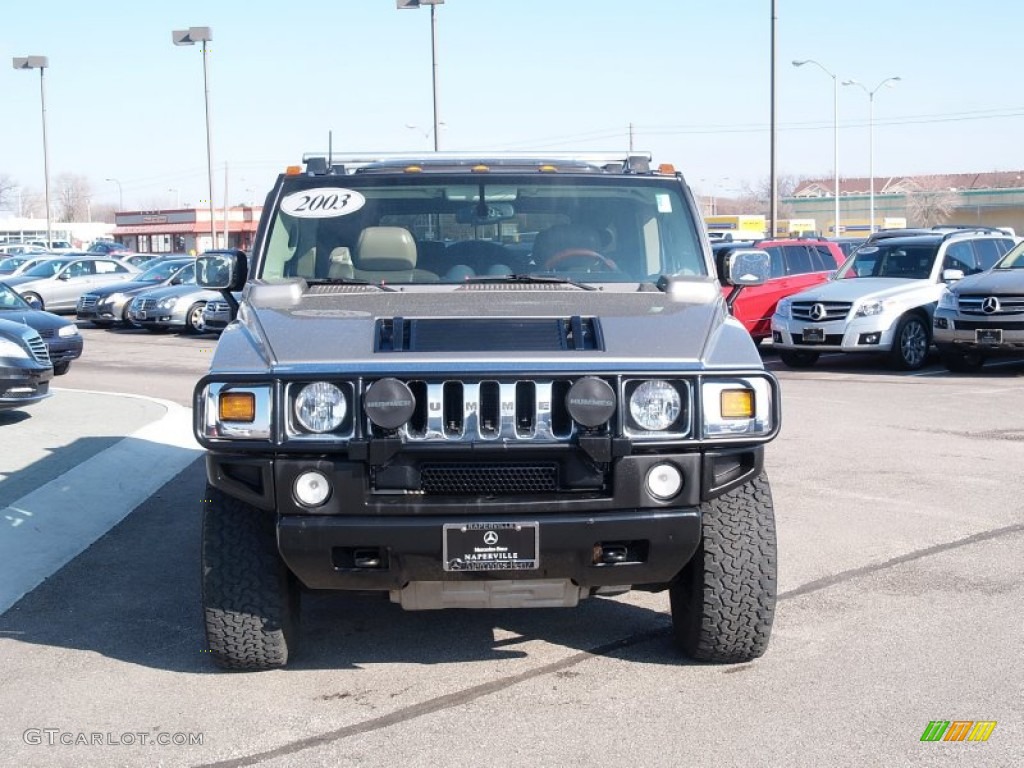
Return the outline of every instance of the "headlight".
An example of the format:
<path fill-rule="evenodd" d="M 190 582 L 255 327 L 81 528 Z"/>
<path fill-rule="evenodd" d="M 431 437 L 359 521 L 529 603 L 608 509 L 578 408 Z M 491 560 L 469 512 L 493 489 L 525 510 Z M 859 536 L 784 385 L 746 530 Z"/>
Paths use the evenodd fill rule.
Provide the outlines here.
<path fill-rule="evenodd" d="M 315 382 L 302 387 L 296 396 L 294 404 L 294 412 L 296 420 L 305 430 L 315 433 L 324 433 L 332 431 L 341 425 L 347 413 L 347 401 L 344 393 L 336 386 L 328 382 Z"/>
<path fill-rule="evenodd" d="M 957 309 L 957 299 L 955 294 L 947 289 L 946 288 L 940 296 L 938 303 L 939 308 L 955 310 Z"/>
<path fill-rule="evenodd" d="M 738 379 L 705 381 L 702 387 L 703 437 L 751 437 L 770 436 L 777 428 L 775 421 L 774 391 L 768 378 L 746 377 Z"/>
<path fill-rule="evenodd" d="M 29 355 L 26 349 L 15 342 L 5 339 L 0 339 L 0 358 L 17 359 L 28 359 Z"/>
<path fill-rule="evenodd" d="M 675 423 L 679 417 L 682 405 L 680 393 L 671 383 L 664 381 L 646 381 L 638 386 L 631 394 L 629 400 L 630 416 L 641 429 L 649 431 L 664 431 Z"/>
<path fill-rule="evenodd" d="M 877 315 L 882 313 L 885 309 L 885 303 L 877 300 L 869 300 L 871 301 L 866 301 L 859 305 L 855 313 L 855 317 L 864 317 Z"/>
<path fill-rule="evenodd" d="M 127 298 L 127 295 L 123 293 L 114 293 L 100 299 L 98 303 L 107 305 L 117 303 Z"/>
<path fill-rule="evenodd" d="M 176 305 L 178 301 L 177 297 L 163 299 L 158 302 L 157 306 L 162 309 L 171 309 Z"/>
<path fill-rule="evenodd" d="M 79 335 L 79 332 L 77 326 L 73 324 L 68 324 L 70 325 L 63 326 L 58 329 L 58 337 L 70 337 Z"/>
<path fill-rule="evenodd" d="M 779 317 L 785 319 L 791 319 L 791 300 L 787 298 L 779 301 L 776 307 L 775 314 Z"/>

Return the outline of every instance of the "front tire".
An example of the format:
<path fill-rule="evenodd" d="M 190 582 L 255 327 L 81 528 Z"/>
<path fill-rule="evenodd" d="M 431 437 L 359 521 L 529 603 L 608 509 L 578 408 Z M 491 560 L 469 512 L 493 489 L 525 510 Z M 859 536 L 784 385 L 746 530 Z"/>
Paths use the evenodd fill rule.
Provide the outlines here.
<path fill-rule="evenodd" d="M 767 477 L 763 474 L 754 480 L 700 505 L 702 520 L 702 541 L 693 557 L 670 586 L 670 599 L 675 642 L 684 655 L 697 660 L 722 663 L 748 662 L 761 656 L 767 648 L 774 616 L 777 588 L 777 552 L 773 504 Z"/>
<path fill-rule="evenodd" d="M 930 342 L 929 331 L 922 317 L 916 314 L 908 314 L 901 318 L 897 326 L 890 355 L 893 366 L 900 370 L 918 370 L 924 367 L 927 361 Z"/>
<path fill-rule="evenodd" d="M 44 302 L 39 294 L 32 292 L 27 292 L 21 296 L 33 309 L 40 310 L 45 310 Z"/>
<path fill-rule="evenodd" d="M 797 350 L 780 350 L 779 355 L 780 360 L 787 366 L 793 368 L 807 368 L 811 367 L 818 361 L 820 354 L 817 352 Z"/>
<path fill-rule="evenodd" d="M 197 302 L 190 307 L 185 318 L 185 332 L 191 334 L 199 334 L 205 332 L 205 323 L 203 319 L 203 314 L 205 307 L 205 302 Z"/>
<path fill-rule="evenodd" d="M 202 527 L 202 600 L 208 649 L 217 664 L 223 668 L 241 670 L 259 670 L 285 666 L 297 646 L 300 600 L 297 582 L 280 557 L 276 546 L 274 514 L 257 509 L 226 495 L 212 486 L 207 486 Z"/>

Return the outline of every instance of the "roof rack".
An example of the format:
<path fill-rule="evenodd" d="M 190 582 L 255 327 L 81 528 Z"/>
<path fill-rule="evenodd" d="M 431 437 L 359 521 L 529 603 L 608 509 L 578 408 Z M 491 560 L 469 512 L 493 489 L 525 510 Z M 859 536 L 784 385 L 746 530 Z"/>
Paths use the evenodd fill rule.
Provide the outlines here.
<path fill-rule="evenodd" d="M 580 172 L 631 173 L 650 173 L 652 156 L 650 152 L 596 152 L 574 153 L 533 151 L 529 152 L 435 152 L 413 153 L 370 152 L 347 154 L 320 152 L 303 153 L 302 159 L 310 175 L 363 173 L 415 167 L 423 171 L 464 171 L 477 169 L 481 166 L 496 170 L 563 170 Z"/>

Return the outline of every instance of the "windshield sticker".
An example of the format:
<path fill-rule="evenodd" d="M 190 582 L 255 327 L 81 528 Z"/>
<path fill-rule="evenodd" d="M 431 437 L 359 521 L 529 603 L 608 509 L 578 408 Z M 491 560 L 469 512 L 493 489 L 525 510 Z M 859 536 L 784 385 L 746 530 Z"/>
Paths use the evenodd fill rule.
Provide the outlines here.
<path fill-rule="evenodd" d="M 282 212 L 298 218 L 326 218 L 344 216 L 360 210 L 365 204 L 365 197 L 356 191 L 342 188 L 320 187 L 293 193 L 282 199 L 279 207 Z"/>
<path fill-rule="evenodd" d="M 672 213 L 672 208 L 671 197 L 667 194 L 659 193 L 655 195 L 656 199 L 657 209 L 659 213 Z"/>

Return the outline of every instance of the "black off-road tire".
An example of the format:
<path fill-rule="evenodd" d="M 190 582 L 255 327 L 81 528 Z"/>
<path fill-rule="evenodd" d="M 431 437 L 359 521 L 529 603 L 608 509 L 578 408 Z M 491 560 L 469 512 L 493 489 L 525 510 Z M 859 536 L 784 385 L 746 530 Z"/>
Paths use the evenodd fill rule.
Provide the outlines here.
<path fill-rule="evenodd" d="M 959 350 L 952 349 L 948 350 L 941 350 L 940 354 L 943 365 L 951 372 L 964 373 L 971 373 L 979 371 L 984 365 L 985 361 L 985 357 L 982 353 L 975 350 Z"/>
<path fill-rule="evenodd" d="M 276 546 L 274 514 L 253 508 L 207 485 L 202 528 L 202 597 L 208 651 L 220 667 L 239 670 L 259 670 L 285 666 L 297 647 L 300 597 L 297 582 L 280 557 Z"/>
<path fill-rule="evenodd" d="M 765 474 L 700 506 L 702 517 L 702 541 L 696 553 L 669 588 L 675 641 L 682 653 L 695 660 L 723 663 L 749 662 L 765 653 L 772 628 L 777 594 L 777 549 L 773 506 L 768 479 Z"/>
<path fill-rule="evenodd" d="M 898 370 L 919 370 L 927 364 L 931 339 L 928 325 L 922 317 L 915 313 L 908 313 L 901 318 L 897 325 L 893 339 L 890 357 L 891 364 Z"/>
<path fill-rule="evenodd" d="M 818 352 L 799 350 L 779 350 L 779 359 L 787 366 L 793 368 L 808 368 L 813 366 L 818 360 L 820 355 Z"/>

